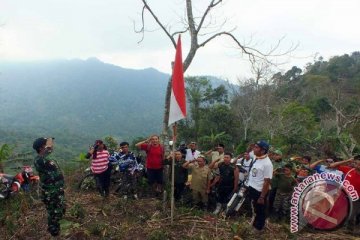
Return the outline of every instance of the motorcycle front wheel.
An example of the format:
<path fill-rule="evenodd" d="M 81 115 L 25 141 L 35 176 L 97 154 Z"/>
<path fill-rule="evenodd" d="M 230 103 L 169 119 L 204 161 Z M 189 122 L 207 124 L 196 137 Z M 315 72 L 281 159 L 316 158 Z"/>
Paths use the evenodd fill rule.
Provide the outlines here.
<path fill-rule="evenodd" d="M 78 190 L 81 191 L 91 191 L 96 190 L 97 186 L 96 185 L 96 181 L 94 175 L 91 173 L 83 177 L 78 186 Z"/>
<path fill-rule="evenodd" d="M 237 195 L 235 196 L 233 196 L 230 201 L 230 206 L 228 202 L 228 204 L 226 209 L 225 212 L 226 217 L 232 216 L 235 212 L 239 210 L 243 203 L 244 203 L 245 199 L 244 197 L 241 197 Z"/>
<path fill-rule="evenodd" d="M 7 199 L 9 196 L 9 191 L 8 187 L 5 183 L 1 182 L 0 183 L 0 200 L 3 199 Z"/>

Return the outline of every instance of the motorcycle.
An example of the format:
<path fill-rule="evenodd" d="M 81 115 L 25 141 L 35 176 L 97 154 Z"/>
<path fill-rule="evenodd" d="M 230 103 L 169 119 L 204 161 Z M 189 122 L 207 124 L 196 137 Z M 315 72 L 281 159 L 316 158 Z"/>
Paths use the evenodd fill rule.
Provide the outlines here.
<path fill-rule="evenodd" d="M 138 158 L 137 161 L 128 159 L 124 160 L 119 158 L 111 157 L 109 159 L 109 166 L 111 169 L 111 180 L 112 184 L 117 185 L 115 192 L 119 192 L 122 188 L 129 187 L 128 181 L 125 180 L 135 178 L 136 180 L 140 177 L 144 175 L 145 168 L 143 164 L 139 163 Z M 96 189 L 96 181 L 90 167 L 87 167 L 84 172 L 84 176 L 80 182 L 78 186 L 78 190 L 83 191 L 88 191 Z"/>
<path fill-rule="evenodd" d="M 227 204 L 225 212 L 226 217 L 233 215 L 236 211 L 237 213 L 244 203 L 248 193 L 247 191 L 248 187 L 247 182 L 248 177 L 247 173 L 248 173 L 246 169 L 240 164 L 241 163 L 235 165 L 239 168 L 240 172 L 245 174 L 245 176 L 244 180 L 239 183 L 239 190 L 235 193 L 233 195 Z"/>
<path fill-rule="evenodd" d="M 122 191 L 120 190 L 129 191 L 129 189 L 134 189 L 138 183 L 138 180 L 142 177 L 143 177 L 145 172 L 145 168 L 143 164 L 138 162 L 131 159 L 126 159 L 128 160 L 122 160 L 118 161 L 117 166 L 118 171 L 120 175 L 119 181 L 118 182 L 118 186 L 114 192 L 118 192 Z"/>
<path fill-rule="evenodd" d="M 16 174 L 15 176 L 3 173 L 0 173 L 0 199 L 6 199 L 22 190 L 25 192 L 30 193 L 31 197 L 35 198 L 39 198 L 40 194 L 40 187 L 39 183 L 40 179 L 38 175 L 34 175 L 33 170 L 30 166 L 23 166 L 22 171 Z"/>

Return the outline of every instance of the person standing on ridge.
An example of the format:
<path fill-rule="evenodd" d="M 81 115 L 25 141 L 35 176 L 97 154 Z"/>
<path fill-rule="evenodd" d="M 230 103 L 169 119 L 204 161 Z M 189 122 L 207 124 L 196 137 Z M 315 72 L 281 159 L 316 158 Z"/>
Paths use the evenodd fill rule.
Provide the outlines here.
<path fill-rule="evenodd" d="M 42 194 L 42 200 L 46 207 L 48 215 L 48 230 L 52 236 L 58 236 L 60 232 L 60 226 L 59 222 L 62 218 L 65 213 L 66 205 L 65 207 L 64 184 L 64 177 L 62 172 L 59 166 L 56 161 L 50 158 L 50 154 L 52 153 L 53 149 L 53 138 L 46 138 L 42 137 L 37 139 L 33 142 L 33 149 L 37 152 L 37 156 L 35 157 L 34 162 L 35 167 L 38 172 L 40 179 L 40 183 Z"/>
<path fill-rule="evenodd" d="M 159 136 L 153 135 L 147 139 L 134 145 L 140 149 L 146 151 L 146 165 L 147 175 L 149 183 L 153 188 L 157 196 L 162 192 L 163 178 L 163 165 L 164 157 L 164 147 L 160 143 Z"/>
<path fill-rule="evenodd" d="M 258 234 L 262 233 L 265 225 L 266 215 L 266 200 L 268 192 L 270 187 L 270 183 L 273 175 L 273 167 L 272 163 L 267 154 L 269 150 L 269 144 L 264 141 L 258 141 L 255 145 L 253 149 L 255 157 L 254 162 L 249 174 L 249 183 L 248 181 L 249 189 L 249 196 L 252 202 L 255 215 L 254 222 L 253 220 L 254 233 Z"/>
<path fill-rule="evenodd" d="M 96 140 L 94 146 L 90 148 L 90 149 L 86 157 L 86 158 L 90 158 L 92 159 L 91 166 L 91 170 L 95 177 L 98 190 L 101 196 L 105 197 L 109 197 L 109 192 L 111 172 L 111 168 L 109 166 L 109 158 L 110 156 L 106 146 L 105 145 L 102 140 Z"/>

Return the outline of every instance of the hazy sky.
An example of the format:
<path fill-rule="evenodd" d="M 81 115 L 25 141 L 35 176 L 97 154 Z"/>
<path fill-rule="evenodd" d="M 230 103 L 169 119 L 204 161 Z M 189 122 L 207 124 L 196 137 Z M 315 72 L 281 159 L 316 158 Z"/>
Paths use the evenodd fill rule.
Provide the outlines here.
<path fill-rule="evenodd" d="M 146 23 L 147 29 L 152 31 L 145 33 L 145 38 L 140 44 L 141 35 L 134 32 L 134 24 L 140 28 L 142 4 L 140 0 L 0 0 L 0 60 L 30 60 L 66 58 L 67 59 L 96 57 L 103 61 L 124 67 L 139 69 L 151 67 L 170 74 L 170 62 L 174 59 L 175 51 L 169 40 L 154 22 L 147 13 Z M 360 50 L 360 0 L 225 0 L 213 15 L 213 22 L 221 23 L 226 18 L 225 30 L 237 27 L 233 33 L 243 42 L 248 42 L 252 39 L 251 44 L 255 44 L 258 49 L 265 50 L 272 46 L 281 38 L 285 36 L 282 46 L 283 51 L 293 44 L 300 44 L 285 68 L 295 65 L 302 67 L 308 62 L 312 62 L 314 54 L 317 53 L 326 58 L 333 56 Z M 195 75 L 213 75 L 226 78 L 232 81 L 250 75 L 247 62 L 229 41 L 220 38 L 199 50 L 186 74 Z M 180 28 L 179 22 L 185 15 L 185 0 L 148 0 L 149 4 L 162 20 L 175 30 Z M 198 16 L 210 0 L 195 0 L 193 4 L 194 8 L 194 15 Z M 183 59 L 189 50 L 188 35 L 183 35 Z"/>

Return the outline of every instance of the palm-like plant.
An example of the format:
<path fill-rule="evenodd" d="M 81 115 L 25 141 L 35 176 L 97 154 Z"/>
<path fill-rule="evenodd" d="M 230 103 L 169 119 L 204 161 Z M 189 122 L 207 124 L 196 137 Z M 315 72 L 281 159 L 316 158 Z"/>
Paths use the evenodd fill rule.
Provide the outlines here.
<path fill-rule="evenodd" d="M 225 133 L 227 132 L 214 133 L 214 132 L 211 128 L 211 131 L 209 135 L 207 135 L 203 136 L 199 139 L 202 144 L 203 147 L 211 148 L 211 147 L 215 146 L 215 144 L 222 142 L 228 138 L 228 134 Z"/>
<path fill-rule="evenodd" d="M 11 156 L 12 152 L 12 151 L 11 147 L 7 144 L 3 144 L 2 146 L 1 144 L 0 151 L 0 172 L 4 172 L 3 163 L 6 160 Z"/>

